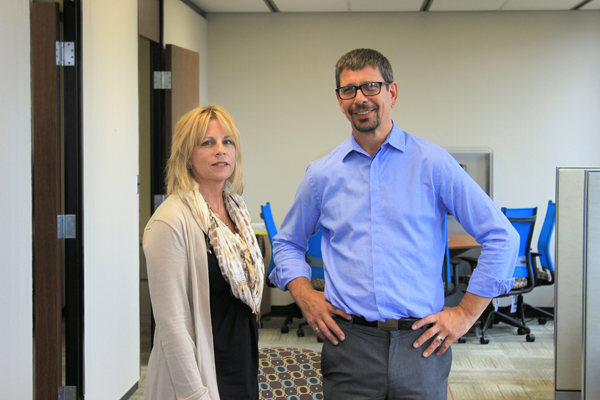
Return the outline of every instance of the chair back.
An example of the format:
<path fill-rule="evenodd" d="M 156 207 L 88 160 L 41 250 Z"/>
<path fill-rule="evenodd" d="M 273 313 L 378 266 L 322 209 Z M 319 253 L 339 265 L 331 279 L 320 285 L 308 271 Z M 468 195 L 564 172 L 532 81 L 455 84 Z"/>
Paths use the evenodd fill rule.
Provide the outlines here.
<path fill-rule="evenodd" d="M 276 234 L 277 236 L 278 231 L 274 221 L 270 204 L 268 203 L 261 207 L 261 215 L 266 227 L 271 247 L 271 255 L 268 269 L 267 270 L 267 276 L 276 268 L 273 255 L 273 239 Z M 317 233 L 309 239 L 308 243 L 307 256 L 322 259 L 321 247 L 322 227 Z M 312 277 L 315 278 L 324 279 L 324 269 L 321 267 L 315 267 L 311 266 L 312 272 Z"/>
<path fill-rule="evenodd" d="M 554 229 L 556 217 L 556 204 L 550 200 L 548 203 L 547 211 L 545 217 L 539 237 L 537 246 L 537 250 L 541 255 L 539 258 L 541 266 L 551 271 L 554 271 L 554 267 L 550 250 L 550 242 Z"/>
<path fill-rule="evenodd" d="M 314 266 L 310 259 L 322 259 L 322 252 L 321 248 L 322 234 L 323 229 L 322 226 L 316 234 L 309 238 L 308 242 L 308 246 L 306 254 L 308 261 L 311 266 L 312 274 L 312 278 L 324 279 L 324 268 L 321 266 Z"/>
<path fill-rule="evenodd" d="M 271 254 L 269 266 L 267 271 L 267 275 L 269 275 L 275 267 L 274 258 L 272 254 L 273 244 L 273 239 L 277 232 L 277 228 L 273 219 L 270 203 L 267 202 L 263 207 L 261 204 L 261 217 L 265 224 L 267 231 L 271 247 Z"/>
<path fill-rule="evenodd" d="M 446 288 L 448 288 L 451 281 L 451 271 L 450 256 L 449 249 L 448 226 L 448 214 L 445 215 L 446 233 L 446 247 L 444 255 L 444 260 L 442 273 L 443 281 L 446 285 Z"/>
<path fill-rule="evenodd" d="M 536 219 L 537 207 L 532 208 L 502 208 L 502 212 L 506 215 L 508 219 L 519 234 L 520 238 L 520 242 L 517 263 L 513 277 L 518 278 L 524 277 L 533 282 L 534 278 L 531 259 L 531 243 Z"/>
<path fill-rule="evenodd" d="M 322 237 L 322 233 L 323 229 L 322 226 L 316 234 L 309 238 L 308 243 L 308 248 L 306 254 L 309 257 L 319 258 L 322 259 L 321 243 Z"/>

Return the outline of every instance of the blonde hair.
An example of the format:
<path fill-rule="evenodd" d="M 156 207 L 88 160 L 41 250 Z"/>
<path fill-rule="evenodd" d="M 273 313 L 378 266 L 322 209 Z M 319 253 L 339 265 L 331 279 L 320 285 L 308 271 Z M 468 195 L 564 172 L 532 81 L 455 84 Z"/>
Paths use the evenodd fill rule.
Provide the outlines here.
<path fill-rule="evenodd" d="M 172 139 L 171 153 L 166 165 L 166 173 L 167 195 L 176 194 L 181 191 L 186 192 L 192 189 L 195 182 L 191 172 L 187 167 L 195 145 L 199 145 L 206 135 L 207 128 L 211 119 L 217 119 L 223 128 L 233 140 L 236 153 L 236 162 L 232 175 L 227 179 L 231 183 L 230 192 L 242 195 L 243 189 L 241 143 L 239 130 L 230 114 L 222 107 L 215 105 L 210 105 L 205 107 L 198 107 L 186 113 L 176 124 L 175 133 Z"/>

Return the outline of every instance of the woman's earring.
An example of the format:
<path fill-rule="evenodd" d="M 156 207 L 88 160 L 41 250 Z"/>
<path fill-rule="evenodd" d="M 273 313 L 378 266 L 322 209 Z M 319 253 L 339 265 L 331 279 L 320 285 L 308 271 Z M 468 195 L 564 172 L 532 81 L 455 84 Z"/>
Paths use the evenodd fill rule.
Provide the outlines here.
<path fill-rule="evenodd" d="M 191 170 L 192 168 L 192 164 L 190 163 L 191 164 L 187 164 L 187 166 L 186 166 L 188 170 Z"/>

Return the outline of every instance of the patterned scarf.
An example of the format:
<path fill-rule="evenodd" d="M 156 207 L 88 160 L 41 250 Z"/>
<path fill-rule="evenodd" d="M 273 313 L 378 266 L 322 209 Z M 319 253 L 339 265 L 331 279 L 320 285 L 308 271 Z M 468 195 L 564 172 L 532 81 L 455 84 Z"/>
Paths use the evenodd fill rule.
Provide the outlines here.
<path fill-rule="evenodd" d="M 220 220 L 209 207 L 199 191 L 198 183 L 187 193 L 179 193 L 180 197 L 189 207 L 196 221 L 202 230 L 207 235 L 214 250 L 224 279 L 230 284 L 233 295 L 241 300 L 252 309 L 253 314 L 259 314 L 264 280 L 264 268 L 262 255 L 252 228 L 247 208 L 241 196 L 230 192 L 230 183 L 226 181 L 223 193 L 225 208 L 239 233 L 232 233 L 225 223 Z"/>

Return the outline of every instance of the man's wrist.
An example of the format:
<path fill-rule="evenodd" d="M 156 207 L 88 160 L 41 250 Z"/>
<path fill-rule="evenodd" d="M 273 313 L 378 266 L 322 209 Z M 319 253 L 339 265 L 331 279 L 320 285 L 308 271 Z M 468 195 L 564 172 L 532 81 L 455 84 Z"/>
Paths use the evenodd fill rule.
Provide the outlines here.
<path fill-rule="evenodd" d="M 296 302 L 299 303 L 304 292 L 305 294 L 307 290 L 313 290 L 309 280 L 305 277 L 299 277 L 294 279 L 287 284 L 287 288 L 290 293 Z"/>
<path fill-rule="evenodd" d="M 483 312 L 491 300 L 491 298 L 484 297 L 468 292 L 467 292 L 457 307 L 461 309 L 464 315 L 474 323 L 480 316 Z"/>

